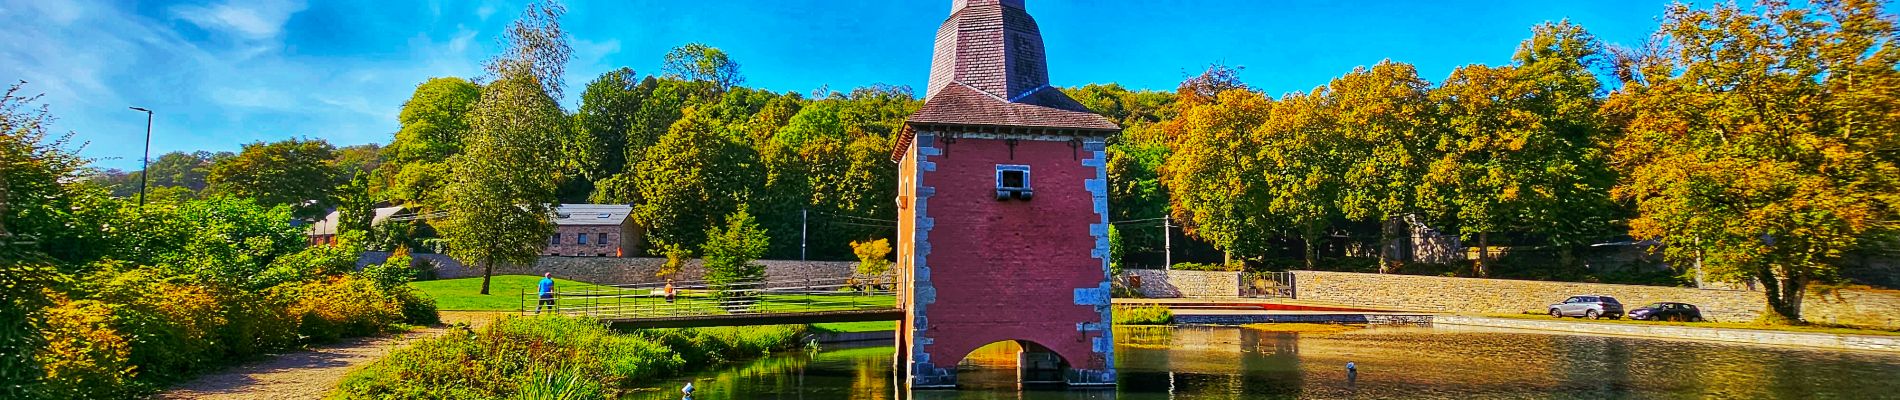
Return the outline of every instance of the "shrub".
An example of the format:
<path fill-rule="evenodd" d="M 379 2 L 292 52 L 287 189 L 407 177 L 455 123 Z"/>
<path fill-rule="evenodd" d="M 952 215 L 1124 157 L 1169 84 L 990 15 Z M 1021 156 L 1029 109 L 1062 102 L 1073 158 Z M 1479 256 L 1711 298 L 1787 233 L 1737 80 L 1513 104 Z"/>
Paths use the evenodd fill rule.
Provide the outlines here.
<path fill-rule="evenodd" d="M 298 319 L 298 333 L 313 340 L 328 341 L 345 337 L 362 336 L 385 332 L 392 324 L 403 320 L 402 307 L 380 290 L 371 281 L 349 276 L 302 284 L 283 294 L 294 296 L 295 300 L 290 304 L 290 314 Z"/>
<path fill-rule="evenodd" d="M 803 332 L 801 327 L 759 327 L 650 330 L 629 334 L 615 332 L 590 319 L 549 315 L 545 316 L 503 318 L 480 332 L 454 332 L 420 341 L 346 376 L 333 397 L 349 398 L 611 398 L 619 396 L 618 388 L 633 386 L 643 380 L 680 374 L 690 366 L 704 368 L 720 361 L 793 347 Z"/>
<path fill-rule="evenodd" d="M 1172 314 L 1169 309 L 1160 305 L 1149 305 L 1145 306 L 1116 306 L 1113 311 L 1113 323 L 1119 325 L 1164 325 L 1172 323 Z"/>
<path fill-rule="evenodd" d="M 51 398 L 115 398 L 132 396 L 131 381 L 136 371 L 131 360 L 131 344 L 111 326 L 113 312 L 108 304 L 93 300 L 62 301 L 56 306 L 45 310 L 43 336 L 45 341 L 35 357 L 43 367 L 42 393 Z"/>
<path fill-rule="evenodd" d="M 765 278 L 764 266 L 753 262 L 765 254 L 769 244 L 769 237 L 745 208 L 742 207 L 727 218 L 726 227 L 711 227 L 707 232 L 708 239 L 702 247 L 706 280 L 722 299 L 752 296 L 735 293 L 735 290 L 754 289 L 756 284 Z"/>

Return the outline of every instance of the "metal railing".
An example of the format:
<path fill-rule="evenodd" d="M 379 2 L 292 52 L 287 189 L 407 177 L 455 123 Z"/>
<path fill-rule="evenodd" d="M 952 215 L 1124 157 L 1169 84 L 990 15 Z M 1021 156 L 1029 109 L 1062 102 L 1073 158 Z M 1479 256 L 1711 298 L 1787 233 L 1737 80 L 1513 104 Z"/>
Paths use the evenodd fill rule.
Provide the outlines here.
<path fill-rule="evenodd" d="M 1255 298 L 1295 298 L 1294 276 L 1289 272 L 1251 272 L 1241 274 L 1241 296 Z"/>
<path fill-rule="evenodd" d="M 705 281 L 677 281 L 673 283 L 674 295 L 669 299 L 665 292 L 666 283 L 594 286 L 579 290 L 555 291 L 547 297 L 522 289 L 519 311 L 524 314 L 550 313 L 606 319 L 631 319 L 760 314 L 765 313 L 811 313 L 895 308 L 896 304 L 888 279 L 869 279 L 854 277 L 837 277 L 745 282 L 720 285 Z"/>

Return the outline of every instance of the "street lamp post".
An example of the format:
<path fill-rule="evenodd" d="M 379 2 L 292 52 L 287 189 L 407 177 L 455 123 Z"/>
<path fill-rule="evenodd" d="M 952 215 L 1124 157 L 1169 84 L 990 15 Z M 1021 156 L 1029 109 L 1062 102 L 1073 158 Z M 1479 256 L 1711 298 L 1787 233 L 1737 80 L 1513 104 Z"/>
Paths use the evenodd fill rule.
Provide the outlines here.
<path fill-rule="evenodd" d="M 145 144 L 140 173 L 139 209 L 142 210 L 145 203 L 145 197 L 149 164 L 149 152 L 152 128 L 153 112 L 148 109 L 140 107 L 130 107 L 130 109 L 146 113 L 148 117 L 145 139 Z"/>

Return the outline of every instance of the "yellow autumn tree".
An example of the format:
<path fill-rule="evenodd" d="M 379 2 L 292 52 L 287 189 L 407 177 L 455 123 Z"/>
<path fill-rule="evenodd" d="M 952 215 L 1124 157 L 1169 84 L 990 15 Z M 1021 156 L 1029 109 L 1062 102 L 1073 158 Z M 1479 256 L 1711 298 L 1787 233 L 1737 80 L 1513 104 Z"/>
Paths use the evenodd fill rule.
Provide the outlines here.
<path fill-rule="evenodd" d="M 1703 10 L 1677 3 L 1669 8 L 1656 43 L 1643 50 L 1621 52 L 1617 69 L 1625 85 L 1608 99 L 1603 111 L 1622 124 L 1624 134 L 1614 148 L 1614 164 L 1625 175 L 1614 194 L 1637 205 L 1639 215 L 1629 223 L 1633 237 L 1665 242 L 1667 257 L 1682 266 L 1700 259 L 1711 278 L 1762 283 L 1771 319 L 1800 321 L 1802 298 L 1811 283 L 1836 278 L 1840 256 L 1881 232 L 1893 232 L 1900 176 L 1896 163 L 1900 124 L 1900 29 L 1877 0 L 1838 0 L 1793 7 L 1782 1 L 1764 1 L 1748 7 L 1722 3 Z"/>

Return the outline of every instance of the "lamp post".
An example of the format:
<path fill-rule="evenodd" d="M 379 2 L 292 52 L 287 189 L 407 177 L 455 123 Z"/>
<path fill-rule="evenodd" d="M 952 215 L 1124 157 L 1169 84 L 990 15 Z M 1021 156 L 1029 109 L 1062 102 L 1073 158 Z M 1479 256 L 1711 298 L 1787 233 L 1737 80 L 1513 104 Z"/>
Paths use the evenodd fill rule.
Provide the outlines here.
<path fill-rule="evenodd" d="M 142 211 L 145 201 L 145 196 L 149 164 L 149 151 L 153 116 L 153 112 L 147 108 L 136 107 L 128 107 L 133 110 L 144 112 L 148 116 L 144 150 L 140 173 L 139 209 Z"/>

